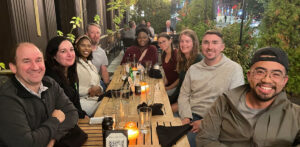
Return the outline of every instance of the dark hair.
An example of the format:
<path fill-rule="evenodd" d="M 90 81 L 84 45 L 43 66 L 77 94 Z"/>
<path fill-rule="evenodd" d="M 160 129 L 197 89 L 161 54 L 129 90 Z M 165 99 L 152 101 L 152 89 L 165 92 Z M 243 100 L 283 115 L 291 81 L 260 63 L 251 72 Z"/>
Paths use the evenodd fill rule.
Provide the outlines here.
<path fill-rule="evenodd" d="M 130 21 L 129 23 L 129 27 L 132 28 L 135 24 L 135 22 L 134 21 Z"/>
<path fill-rule="evenodd" d="M 287 54 L 280 48 L 270 47 L 264 47 L 266 48 L 261 48 L 255 52 L 255 53 L 252 58 L 250 63 L 249 66 L 250 67 L 256 63 L 256 62 L 263 61 L 271 61 L 276 62 L 280 64 L 285 67 L 286 73 L 288 73 L 289 67 L 289 62 Z"/>
<path fill-rule="evenodd" d="M 136 35 L 135 33 L 136 36 L 135 41 L 135 45 L 139 46 L 137 39 L 138 38 L 138 34 L 142 32 L 146 33 L 148 36 L 148 45 L 152 44 L 151 43 L 150 37 L 149 37 L 151 33 L 150 32 L 148 28 L 146 27 L 139 27 L 136 31 Z"/>
<path fill-rule="evenodd" d="M 193 43 L 193 47 L 191 52 L 190 54 L 190 58 L 188 59 L 187 60 L 185 56 L 182 52 L 180 48 L 177 55 L 178 62 L 177 65 L 177 72 L 186 71 L 187 71 L 189 67 L 193 64 L 198 55 L 199 45 L 199 41 L 197 35 L 194 31 L 189 29 L 184 29 L 180 34 L 179 39 L 180 41 L 183 35 L 189 36 L 192 39 Z"/>
<path fill-rule="evenodd" d="M 164 33 L 161 33 L 158 35 L 157 40 L 162 37 L 167 39 L 170 40 L 172 39 L 170 35 L 169 36 L 166 32 L 162 32 Z M 176 58 L 174 55 L 173 42 L 172 44 L 171 42 L 171 59 L 169 60 L 174 60 L 173 56 L 174 57 Z M 166 53 L 164 50 L 161 56 L 162 61 L 164 61 L 166 54 Z"/>
<path fill-rule="evenodd" d="M 78 47 L 81 42 L 86 39 L 87 40 L 91 43 L 92 43 L 91 39 L 86 35 L 82 35 L 80 36 L 76 39 L 76 40 L 74 45 L 75 49 L 76 56 L 78 57 L 82 57 L 82 56 L 79 51 L 79 48 Z M 92 60 L 93 59 L 92 52 L 91 52 L 87 58 L 87 60 Z"/>
<path fill-rule="evenodd" d="M 222 33 L 218 32 L 220 31 L 214 30 L 207 30 L 203 36 L 203 38 L 207 35 L 216 35 L 221 38 L 222 42 L 224 42 Z"/>
<path fill-rule="evenodd" d="M 64 37 L 60 36 L 56 36 L 49 41 L 46 48 L 45 59 L 46 66 L 46 70 L 50 70 L 54 72 L 58 73 L 59 77 L 63 80 L 62 82 L 70 85 L 74 83 L 78 83 L 78 78 L 76 66 L 76 60 L 72 66 L 68 67 L 68 71 L 67 76 L 66 78 L 64 72 L 65 71 L 65 67 L 58 63 L 54 57 L 57 54 L 59 46 L 62 42 L 66 40 L 71 42 L 70 40 Z"/>

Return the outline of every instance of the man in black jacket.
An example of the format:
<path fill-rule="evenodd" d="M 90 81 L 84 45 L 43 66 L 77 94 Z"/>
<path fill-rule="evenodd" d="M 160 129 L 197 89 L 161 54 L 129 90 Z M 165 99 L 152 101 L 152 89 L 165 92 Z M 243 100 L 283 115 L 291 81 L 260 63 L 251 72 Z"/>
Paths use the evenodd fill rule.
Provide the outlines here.
<path fill-rule="evenodd" d="M 165 32 L 169 34 L 174 34 L 174 30 L 171 26 L 171 22 L 172 21 L 168 20 L 166 22 L 166 27 L 163 28 L 161 32 Z"/>
<path fill-rule="evenodd" d="M 45 69 L 43 54 L 41 52 L 33 43 L 20 43 L 15 49 L 13 56 L 15 60 L 9 63 L 10 70 L 16 75 L 12 79 L 6 82 L 0 89 L 0 131 L 1 129 L 0 138 L 0 146 L 16 146 L 31 147 L 52 146 L 68 133 L 68 131 L 74 127 L 78 120 L 78 115 L 76 109 L 60 87 L 54 80 L 48 77 L 44 77 Z"/>

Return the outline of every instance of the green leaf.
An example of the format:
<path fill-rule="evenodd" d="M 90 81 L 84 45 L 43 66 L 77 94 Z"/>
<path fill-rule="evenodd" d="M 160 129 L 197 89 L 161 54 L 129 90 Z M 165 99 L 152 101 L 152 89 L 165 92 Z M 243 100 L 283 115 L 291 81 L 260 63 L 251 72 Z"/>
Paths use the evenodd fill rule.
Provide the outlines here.
<path fill-rule="evenodd" d="M 63 36 L 63 32 L 59 30 L 57 30 L 57 35 L 59 36 Z"/>
<path fill-rule="evenodd" d="M 6 69 L 5 66 L 6 65 L 2 62 L 0 62 L 0 65 L 1 69 L 0 67 L 1 71 L 2 69 Z"/>

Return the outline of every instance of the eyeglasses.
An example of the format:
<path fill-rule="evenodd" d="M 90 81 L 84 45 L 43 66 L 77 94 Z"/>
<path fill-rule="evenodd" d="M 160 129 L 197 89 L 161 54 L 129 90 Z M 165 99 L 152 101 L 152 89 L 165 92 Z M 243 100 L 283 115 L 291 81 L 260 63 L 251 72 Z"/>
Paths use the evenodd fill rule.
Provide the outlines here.
<path fill-rule="evenodd" d="M 222 44 L 222 42 L 218 41 L 214 41 L 210 42 L 205 40 L 205 41 L 202 42 L 202 45 L 209 45 L 209 44 L 213 45 Z"/>
<path fill-rule="evenodd" d="M 283 79 L 285 77 L 285 73 L 284 75 L 283 72 L 278 70 L 274 70 L 269 72 L 265 69 L 259 68 L 255 69 L 254 68 L 253 75 L 254 73 L 254 78 L 259 80 L 265 78 L 268 74 L 269 76 L 269 78 L 274 81 L 278 81 Z"/>

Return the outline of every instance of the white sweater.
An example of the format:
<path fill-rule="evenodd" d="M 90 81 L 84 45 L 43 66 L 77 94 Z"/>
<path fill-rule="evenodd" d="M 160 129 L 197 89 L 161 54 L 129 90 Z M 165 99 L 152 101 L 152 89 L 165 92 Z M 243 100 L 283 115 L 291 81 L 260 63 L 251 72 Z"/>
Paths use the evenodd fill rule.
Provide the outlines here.
<path fill-rule="evenodd" d="M 89 62 L 86 62 L 82 59 L 80 57 L 77 63 L 77 70 L 79 81 L 79 89 L 80 101 L 83 111 L 84 109 L 87 113 L 87 114 L 91 116 L 95 111 L 97 108 L 99 103 L 97 102 L 98 98 L 98 96 L 90 97 L 89 96 L 88 90 L 92 87 L 90 86 L 100 86 L 102 90 L 102 88 L 100 84 L 100 77 L 95 66 L 94 66 L 90 60 L 87 61 Z"/>

